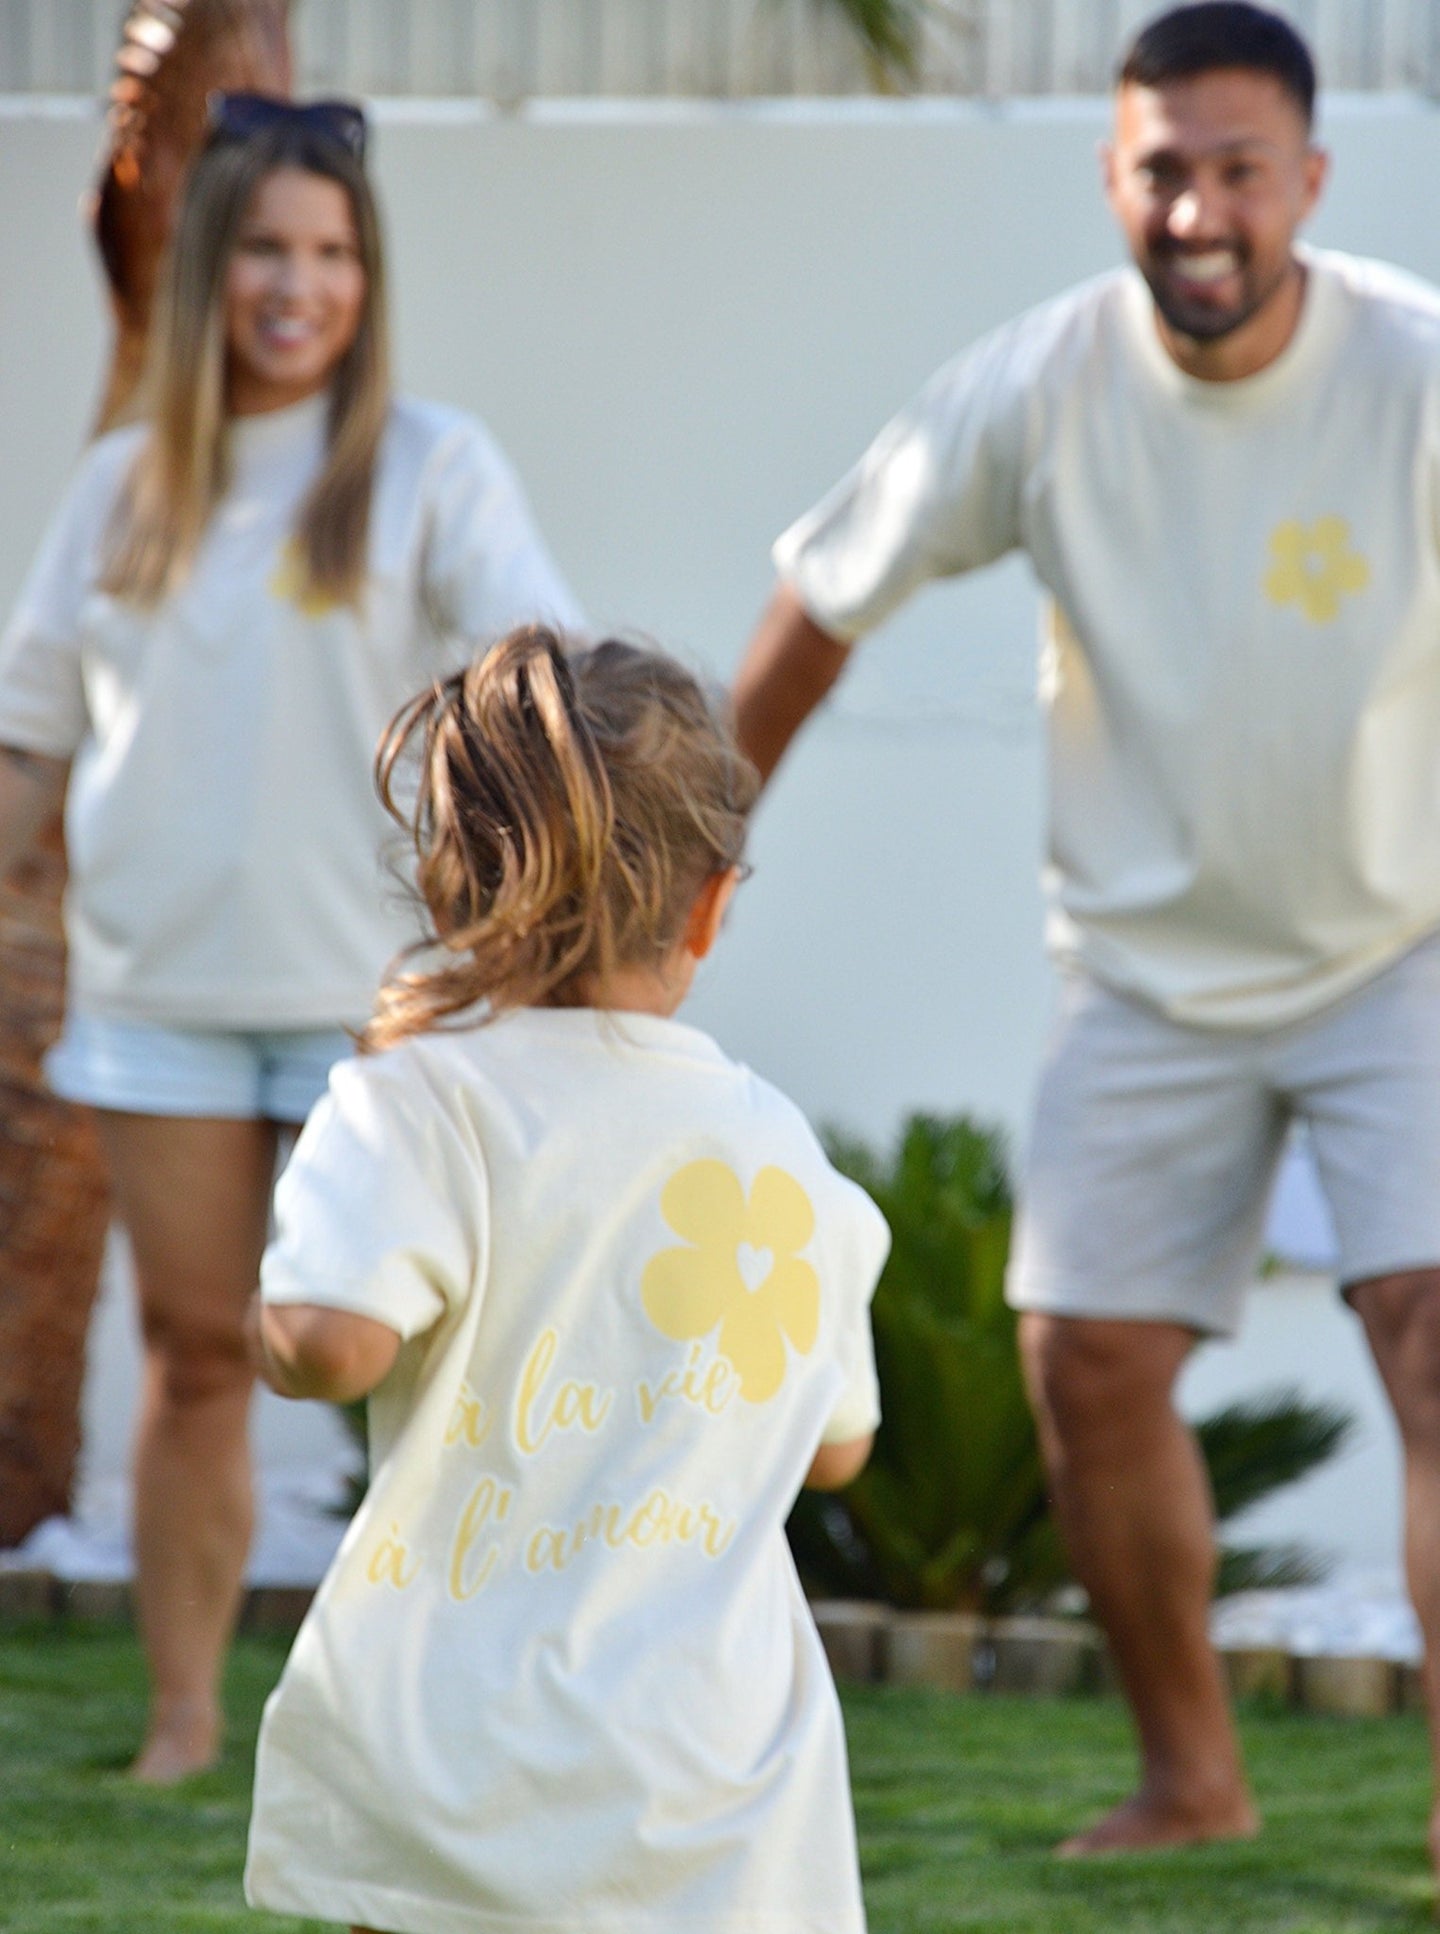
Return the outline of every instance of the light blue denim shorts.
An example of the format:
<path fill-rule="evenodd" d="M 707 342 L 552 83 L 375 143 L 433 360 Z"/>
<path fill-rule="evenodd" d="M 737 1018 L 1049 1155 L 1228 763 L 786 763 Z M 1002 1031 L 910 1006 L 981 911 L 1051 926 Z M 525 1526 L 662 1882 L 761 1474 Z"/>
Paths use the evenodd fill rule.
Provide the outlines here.
<path fill-rule="evenodd" d="M 103 1109 L 166 1116 L 232 1119 L 266 1119 L 301 1124 L 324 1091 L 331 1066 L 354 1050 L 344 1029 L 272 1030 L 190 1029 L 96 1015 L 69 1008 L 60 1038 L 45 1058 L 45 1072 L 51 1089 L 61 1097 Z"/>

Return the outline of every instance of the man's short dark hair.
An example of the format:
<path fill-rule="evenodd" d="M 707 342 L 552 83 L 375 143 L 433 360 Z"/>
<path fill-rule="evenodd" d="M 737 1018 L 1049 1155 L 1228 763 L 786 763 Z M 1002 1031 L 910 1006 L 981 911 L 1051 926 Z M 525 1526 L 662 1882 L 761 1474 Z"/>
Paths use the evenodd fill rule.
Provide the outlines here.
<path fill-rule="evenodd" d="M 1276 13 L 1240 0 L 1200 0 L 1199 4 L 1181 5 L 1155 19 L 1140 31 L 1120 66 L 1116 84 L 1155 88 L 1217 70 L 1242 69 L 1272 76 L 1301 110 L 1308 128 L 1313 120 L 1317 83 L 1314 62 L 1305 43 L 1291 25 Z"/>

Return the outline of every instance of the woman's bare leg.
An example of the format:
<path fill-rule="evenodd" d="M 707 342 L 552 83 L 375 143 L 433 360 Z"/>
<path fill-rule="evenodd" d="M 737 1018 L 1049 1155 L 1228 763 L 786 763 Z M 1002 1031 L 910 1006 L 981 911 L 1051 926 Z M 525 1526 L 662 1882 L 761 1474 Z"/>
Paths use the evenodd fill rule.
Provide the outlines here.
<path fill-rule="evenodd" d="M 109 1155 L 117 1205 L 134 1254 L 144 1351 L 144 1387 L 134 1455 L 136 1602 L 141 1639 L 151 1679 L 151 1711 L 145 1740 L 131 1773 L 147 1783 L 169 1784 L 214 1762 L 221 1742 L 220 1680 L 225 1652 L 238 1610 L 254 1515 L 246 1425 L 253 1380 L 242 1325 L 264 1245 L 278 1131 L 271 1122 L 161 1117 L 103 1111 L 98 1116 Z"/>

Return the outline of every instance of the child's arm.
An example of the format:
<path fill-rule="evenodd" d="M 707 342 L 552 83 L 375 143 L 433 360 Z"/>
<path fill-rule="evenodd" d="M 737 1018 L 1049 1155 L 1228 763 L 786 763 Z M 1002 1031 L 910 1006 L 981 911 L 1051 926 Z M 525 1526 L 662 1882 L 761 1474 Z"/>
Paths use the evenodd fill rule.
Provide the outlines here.
<path fill-rule="evenodd" d="M 858 1475 L 868 1461 L 874 1442 L 874 1431 L 844 1442 L 822 1444 L 818 1450 L 805 1480 L 806 1488 L 829 1491 L 842 1489 Z"/>
<path fill-rule="evenodd" d="M 250 1338 L 254 1360 L 264 1381 L 281 1396 L 347 1402 L 368 1394 L 390 1372 L 402 1340 L 395 1330 L 371 1318 L 350 1311 L 307 1304 L 265 1304 L 256 1295 L 250 1313 Z"/>

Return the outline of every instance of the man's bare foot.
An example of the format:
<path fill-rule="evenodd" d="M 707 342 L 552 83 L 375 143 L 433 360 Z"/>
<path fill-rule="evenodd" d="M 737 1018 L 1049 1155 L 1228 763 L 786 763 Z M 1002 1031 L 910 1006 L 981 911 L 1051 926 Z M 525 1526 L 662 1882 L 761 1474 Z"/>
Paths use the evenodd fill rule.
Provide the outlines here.
<path fill-rule="evenodd" d="M 1207 1807 L 1186 1808 L 1142 1793 L 1128 1799 L 1085 1831 L 1062 1842 L 1055 1850 L 1058 1858 L 1077 1859 L 1116 1853 L 1192 1845 L 1212 1841 L 1253 1838 L 1260 1830 L 1259 1817 L 1244 1792 Z"/>
<path fill-rule="evenodd" d="M 171 1786 L 216 1764 L 220 1753 L 221 1721 L 215 1707 L 208 1703 L 178 1704 L 156 1714 L 143 1747 L 130 1768 L 130 1777 L 140 1783 L 160 1787 Z"/>

